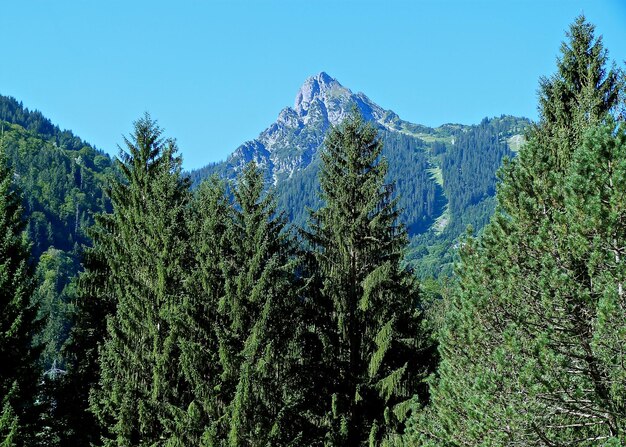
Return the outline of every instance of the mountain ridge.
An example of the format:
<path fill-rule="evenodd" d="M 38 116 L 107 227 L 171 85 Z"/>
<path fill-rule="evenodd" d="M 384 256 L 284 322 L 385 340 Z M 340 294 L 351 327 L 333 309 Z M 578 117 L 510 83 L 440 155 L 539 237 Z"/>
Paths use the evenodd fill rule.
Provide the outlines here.
<path fill-rule="evenodd" d="M 374 122 L 382 129 L 418 137 L 436 134 L 435 129 L 401 120 L 399 116 L 391 110 L 385 109 L 378 105 L 362 92 L 354 93 L 334 78 L 322 71 L 316 75 L 308 77 L 296 93 L 293 107 L 287 106 L 280 111 L 275 122 L 271 124 L 254 139 L 245 142 L 237 148 L 224 162 L 236 173 L 248 162 L 254 161 L 268 171 L 268 176 L 275 185 L 282 179 L 291 177 L 296 170 L 306 168 L 313 159 L 316 151 L 322 144 L 324 135 L 331 125 L 337 125 L 356 107 L 367 121 Z M 436 129 L 445 129 L 458 126 L 446 124 Z"/>
<path fill-rule="evenodd" d="M 284 107 L 273 122 L 255 138 L 238 146 L 226 160 L 189 172 L 195 186 L 214 173 L 225 179 L 234 179 L 247 162 L 254 161 L 264 170 L 268 186 L 274 187 L 279 207 L 294 225 L 306 227 L 309 208 L 316 209 L 320 204 L 317 174 L 320 162 L 319 153 L 328 129 L 339 124 L 356 107 L 365 120 L 376 127 L 384 147 L 383 152 L 389 163 L 388 181 L 395 183 L 400 211 L 400 220 L 407 228 L 414 246 L 412 258 L 419 259 L 432 254 L 432 247 L 444 242 L 446 252 L 452 247 L 469 224 L 479 231 L 493 211 L 497 170 L 503 157 L 513 157 L 523 140 L 524 128 L 530 123 L 529 119 L 502 115 L 474 125 L 447 123 L 435 128 L 402 120 L 396 113 L 377 104 L 362 92 L 355 93 L 323 71 L 306 79 L 296 93 L 292 106 Z"/>

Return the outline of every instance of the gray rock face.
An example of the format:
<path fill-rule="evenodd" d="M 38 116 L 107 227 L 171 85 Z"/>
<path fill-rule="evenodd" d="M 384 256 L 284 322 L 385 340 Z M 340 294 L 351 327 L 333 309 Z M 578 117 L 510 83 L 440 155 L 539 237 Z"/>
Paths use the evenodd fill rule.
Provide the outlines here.
<path fill-rule="evenodd" d="M 297 94 L 294 104 L 294 109 L 298 116 L 306 122 L 321 116 L 334 125 L 338 124 L 345 115 L 345 105 L 351 101 L 352 92 L 348 89 L 342 86 L 339 82 L 322 72 L 316 76 L 308 78 L 304 83 Z"/>
<path fill-rule="evenodd" d="M 293 108 L 287 107 L 280 112 L 277 120 L 261 133 L 255 140 L 244 143 L 228 158 L 227 163 L 234 175 L 248 162 L 252 160 L 265 168 L 269 178 L 276 184 L 281 180 L 292 176 L 294 172 L 306 168 L 322 145 L 325 133 L 331 125 L 338 125 L 351 111 L 356 106 L 365 118 L 391 130 L 397 130 L 399 119 L 395 113 L 382 109 L 361 92 L 356 94 L 322 71 L 318 75 L 307 78 L 296 94 Z"/>

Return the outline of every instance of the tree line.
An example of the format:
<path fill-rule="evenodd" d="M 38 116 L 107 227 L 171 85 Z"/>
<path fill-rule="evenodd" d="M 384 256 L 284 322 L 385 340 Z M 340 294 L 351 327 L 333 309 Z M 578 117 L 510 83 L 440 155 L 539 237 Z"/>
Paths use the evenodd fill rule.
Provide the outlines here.
<path fill-rule="evenodd" d="M 478 239 L 468 236 L 462 245 L 456 278 L 433 301 L 405 260 L 409 237 L 398 219 L 401 210 L 386 177 L 388 169 L 377 130 L 355 113 L 327 134 L 320 162 L 319 209 L 309 212 L 307 227 L 294 230 L 278 210 L 274 194 L 266 189 L 263 175 L 254 164 L 243 166 L 232 184 L 213 176 L 192 193 L 175 145 L 148 114 L 137 121 L 118 162 L 119 175 L 111 178 L 107 193 L 112 209 L 97 214 L 89 232 L 91 244 L 83 250 L 83 270 L 76 285 L 74 326 L 64 350 L 68 373 L 41 380 L 37 334 L 43 324 L 32 296 L 35 284 L 19 191 L 5 159 L 0 160 L 0 435 L 1 445 L 210 446 L 612 446 L 626 446 L 626 298 L 624 294 L 626 215 L 626 126 L 623 119 L 624 75 L 608 62 L 607 53 L 593 26 L 581 16 L 571 25 L 553 76 L 540 80 L 539 119 L 526 134 L 527 144 L 500 170 L 496 213 Z M 473 145 L 469 139 L 460 148 L 469 158 Z M 487 127 L 481 137 L 500 144 Z"/>
<path fill-rule="evenodd" d="M 402 263 L 406 234 L 398 219 L 390 185 L 385 185 L 386 163 L 379 158 L 382 147 L 375 130 L 356 115 L 328 134 L 320 179 L 325 206 L 311 214 L 311 228 L 297 236 L 288 229 L 271 193 L 266 193 L 262 171 L 252 164 L 245 167 L 232 187 L 213 177 L 192 194 L 173 140 L 164 138 L 156 122 L 146 115 L 137 122 L 119 162 L 120 178 L 111 182 L 108 192 L 113 211 L 97 215 L 90 232 L 92 244 L 83 254 L 85 269 L 78 280 L 75 327 L 64 350 L 69 373 L 57 380 L 50 408 L 45 408 L 48 431 L 10 411 L 28 400 L 24 395 L 7 401 L 7 438 L 28 445 L 44 433 L 48 443 L 123 445 L 359 445 L 365 440 L 377 443 L 401 429 L 415 394 L 427 395 L 418 378 L 431 371 L 433 346 L 424 330 L 415 275 Z M 36 319 L 28 317 L 23 323 L 36 325 Z M 14 222 L 22 222 L 16 209 Z M 27 264 L 25 252 L 20 261 Z"/>

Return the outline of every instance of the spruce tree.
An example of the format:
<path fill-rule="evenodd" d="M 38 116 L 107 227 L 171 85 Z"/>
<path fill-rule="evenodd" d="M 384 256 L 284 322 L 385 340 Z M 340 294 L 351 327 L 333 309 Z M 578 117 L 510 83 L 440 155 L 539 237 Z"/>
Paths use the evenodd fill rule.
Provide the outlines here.
<path fill-rule="evenodd" d="M 185 284 L 185 295 L 183 309 L 180 314 L 182 331 L 180 340 L 181 352 L 180 363 L 183 374 L 190 391 L 189 406 L 177 416 L 177 434 L 184 445 L 198 445 L 213 446 L 218 445 L 217 436 L 217 425 L 219 418 L 224 416 L 228 402 L 219 391 L 221 387 L 221 372 L 217 328 L 220 317 L 218 310 L 219 301 L 224 294 L 225 281 L 223 267 L 223 263 L 230 254 L 226 233 L 233 210 L 225 191 L 225 184 L 215 176 L 200 185 L 194 196 L 189 210 L 188 225 L 190 236 L 190 250 L 193 255 Z"/>
<path fill-rule="evenodd" d="M 234 193 L 234 210 L 226 232 L 230 253 L 223 264 L 224 272 L 224 293 L 218 305 L 220 320 L 218 327 L 219 352 L 222 371 L 220 392 L 229 405 L 225 420 L 227 427 L 227 442 L 229 446 L 299 445 L 302 441 L 301 396 L 297 387 L 296 362 L 301 353 L 297 341 L 297 332 L 302 329 L 299 324 L 299 303 L 295 293 L 294 248 L 282 215 L 277 214 L 273 193 L 264 193 L 263 173 L 252 163 L 246 166 L 238 178 Z"/>
<path fill-rule="evenodd" d="M 392 186 L 384 182 L 388 164 L 380 156 L 382 148 L 375 129 L 355 112 L 339 126 L 331 129 L 325 140 L 320 176 L 322 207 L 311 214 L 310 229 L 305 235 L 312 248 L 314 279 L 319 286 L 314 299 L 318 314 L 313 321 L 321 343 L 321 359 L 324 369 L 319 387 L 325 407 L 322 422 L 325 427 L 324 444 L 352 446 L 379 445 L 401 433 L 414 395 L 422 402 L 427 398 L 420 383 L 433 360 L 427 335 L 422 331 L 422 317 L 417 282 L 412 271 L 404 265 L 403 257 L 407 239 L 405 230 L 397 221 L 396 201 L 392 197 Z"/>
<path fill-rule="evenodd" d="M 0 147 L 0 443 L 1 447 L 28 446 L 34 444 L 37 427 L 37 414 L 35 402 L 40 375 L 38 364 L 39 348 L 33 345 L 33 339 L 41 327 L 41 323 L 37 318 L 38 307 L 32 300 L 34 289 L 33 268 L 29 259 L 29 245 L 25 237 L 24 229 L 26 224 L 23 218 L 22 198 L 14 183 L 13 172 L 8 166 L 2 147 Z"/>
<path fill-rule="evenodd" d="M 504 165 L 496 213 L 479 241 L 468 240 L 459 269 L 459 286 L 449 299 L 445 321 L 439 336 L 442 361 L 432 387 L 432 406 L 413 425 L 419 445 L 598 445 L 611 439 L 624 441 L 623 385 L 618 384 L 624 368 L 616 364 L 616 342 L 624 333 L 619 324 L 610 329 L 606 323 L 619 321 L 619 259 L 612 244 L 622 238 L 615 216 L 621 213 L 620 193 L 607 197 L 622 189 L 616 146 L 612 130 L 604 130 L 604 139 L 587 135 L 608 120 L 617 105 L 621 88 L 620 72 L 606 68 L 607 55 L 600 38 L 594 37 L 594 28 L 580 16 L 570 28 L 569 41 L 562 45 L 557 74 L 540 82 L 540 122 L 531 130 L 518 158 Z M 606 265 L 607 259 L 614 259 L 614 265 Z"/>
<path fill-rule="evenodd" d="M 105 229 L 110 235 L 104 256 L 110 273 L 105 286 L 115 303 L 115 314 L 107 319 L 107 334 L 99 354 L 100 372 L 99 388 L 92 394 L 92 408 L 104 429 L 104 445 L 164 446 L 177 430 L 174 418 L 183 398 L 182 375 L 178 367 L 180 329 L 177 323 L 182 301 L 184 270 L 187 260 L 188 238 L 184 219 L 188 198 L 188 181 L 181 176 L 181 158 L 176 156 L 176 146 L 172 139 L 161 139 L 162 131 L 147 114 L 135 123 L 134 134 L 125 141 L 128 153 L 122 152 L 119 166 L 122 178 L 111 186 L 112 213 Z"/>
<path fill-rule="evenodd" d="M 218 446 L 302 445 L 306 422 L 302 409 L 303 401 L 298 382 L 302 375 L 297 364 L 302 353 L 297 339 L 302 328 L 299 315 L 300 303 L 295 294 L 296 288 L 294 246 L 282 216 L 277 214 L 273 194 L 264 192 L 263 173 L 253 164 L 248 164 L 242 171 L 232 188 L 232 204 L 224 183 L 215 178 L 201 184 L 192 203 L 189 216 L 193 266 L 186 281 L 187 296 L 182 314 L 184 331 L 181 340 L 181 366 L 191 394 L 191 403 L 186 413 L 180 413 L 179 426 L 183 444 Z"/>

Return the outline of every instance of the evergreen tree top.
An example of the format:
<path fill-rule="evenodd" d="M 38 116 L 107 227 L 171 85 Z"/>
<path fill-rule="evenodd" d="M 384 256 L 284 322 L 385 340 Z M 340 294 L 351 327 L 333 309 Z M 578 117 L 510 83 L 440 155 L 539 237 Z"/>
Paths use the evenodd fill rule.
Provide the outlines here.
<path fill-rule="evenodd" d="M 165 170 L 179 176 L 182 170 L 182 158 L 177 154 L 178 150 L 175 140 L 171 138 L 162 138 L 163 130 L 156 120 L 152 119 L 149 113 L 145 113 L 143 117 L 134 122 L 134 129 L 130 137 L 124 137 L 126 150 L 120 148 L 119 165 L 125 183 L 117 185 L 124 191 L 126 185 L 134 185 L 140 189 L 147 187 L 151 179 L 161 170 Z M 188 178 L 181 178 L 185 186 L 188 186 Z M 119 194 L 112 193 L 116 196 Z"/>
<path fill-rule="evenodd" d="M 623 73 L 613 64 L 608 68 L 608 52 L 604 47 L 601 36 L 596 37 L 594 25 L 586 21 L 583 14 L 576 19 L 566 34 L 567 38 L 561 45 L 561 54 L 557 59 L 557 71 L 553 76 L 540 78 L 539 97 L 539 122 L 531 133 L 542 141 L 553 141 L 552 146 L 561 148 L 556 150 L 558 166 L 566 166 L 570 159 L 573 148 L 580 144 L 585 129 L 600 122 L 605 116 L 616 112 L 624 86 Z"/>

